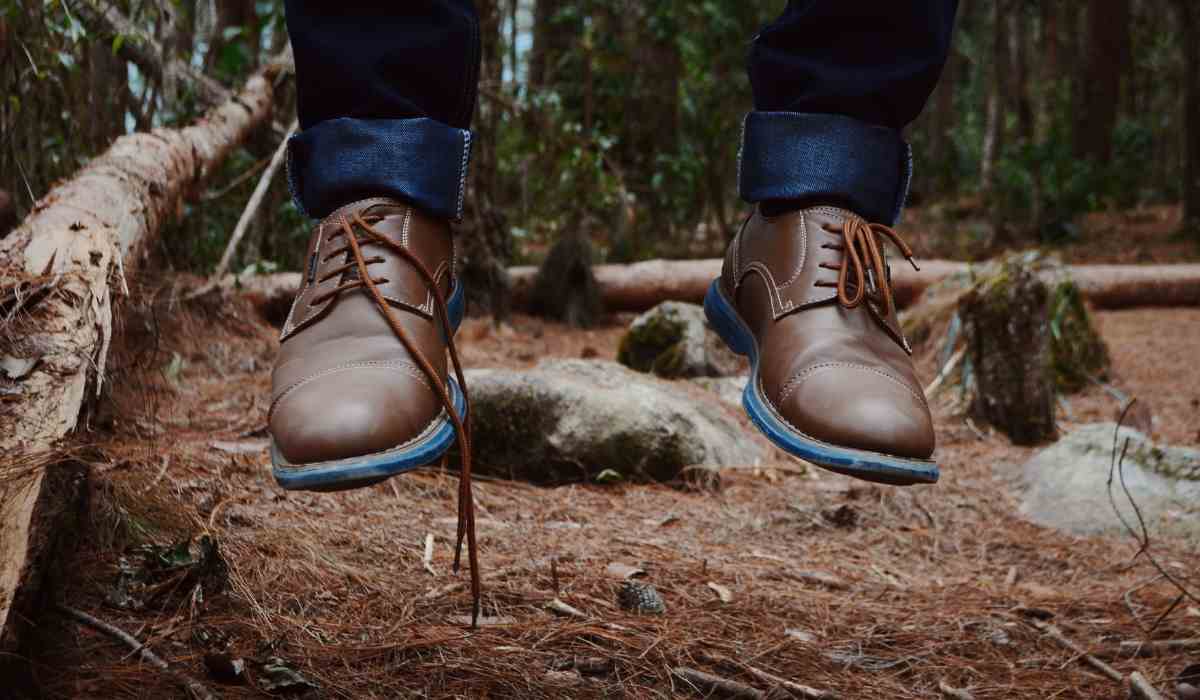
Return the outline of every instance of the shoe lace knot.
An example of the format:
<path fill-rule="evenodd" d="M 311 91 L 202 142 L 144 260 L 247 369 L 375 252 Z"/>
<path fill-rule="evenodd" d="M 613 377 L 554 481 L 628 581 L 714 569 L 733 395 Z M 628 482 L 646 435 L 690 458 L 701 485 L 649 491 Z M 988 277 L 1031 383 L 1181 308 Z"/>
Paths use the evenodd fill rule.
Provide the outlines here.
<path fill-rule="evenodd" d="M 885 257 L 883 243 L 886 239 L 897 247 L 914 269 L 919 271 L 912 250 L 894 229 L 882 224 L 870 223 L 855 214 L 845 218 L 840 227 L 823 223 L 823 229 L 842 238 L 842 243 L 825 243 L 822 247 L 843 251 L 844 255 L 839 264 L 820 263 L 820 267 L 838 271 L 838 279 L 836 285 L 838 302 L 847 309 L 853 309 L 869 300 L 880 306 L 885 317 L 895 312 L 895 300 L 890 268 Z M 817 282 L 818 286 L 834 286 L 833 284 Z"/>

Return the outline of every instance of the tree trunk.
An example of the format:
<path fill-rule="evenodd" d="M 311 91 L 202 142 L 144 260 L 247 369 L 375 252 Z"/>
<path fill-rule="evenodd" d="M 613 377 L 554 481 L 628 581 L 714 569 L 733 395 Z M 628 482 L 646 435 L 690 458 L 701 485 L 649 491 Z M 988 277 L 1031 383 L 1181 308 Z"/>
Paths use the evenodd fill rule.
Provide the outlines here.
<path fill-rule="evenodd" d="M 477 103 L 475 123 L 478 135 L 473 144 L 472 182 L 458 238 L 461 242 L 461 274 L 472 296 L 473 308 L 501 320 L 509 313 L 509 282 L 505 266 L 511 250 L 511 237 L 502 211 L 495 203 L 499 186 L 498 165 L 495 143 L 499 128 L 502 107 L 494 101 L 487 104 Z M 480 78 L 492 91 L 501 92 L 503 72 L 502 28 L 500 0 L 478 0 L 476 4 L 482 37 Z"/>
<path fill-rule="evenodd" d="M 1020 148 L 1031 149 L 1036 142 L 1036 122 L 1033 100 L 1031 94 L 1028 57 L 1031 31 L 1030 15 L 1018 5 L 1009 15 L 1009 26 L 1010 49 L 1012 59 L 1011 98 L 1015 102 Z M 1035 163 L 1031 170 L 1031 183 L 1027 227 L 1032 232 L 1039 230 L 1042 216 L 1041 207 L 1043 194 L 1042 169 Z"/>
<path fill-rule="evenodd" d="M 933 194 L 947 194 L 954 188 L 957 157 L 951 133 L 957 117 L 955 110 L 955 96 L 959 72 L 962 59 L 958 52 L 952 48 L 933 96 L 933 108 L 929 122 L 929 130 L 931 165 L 934 170 L 933 186 Z"/>
<path fill-rule="evenodd" d="M 1075 152 L 1078 157 L 1090 159 L 1099 164 L 1108 165 L 1112 154 L 1112 137 L 1119 103 L 1122 68 L 1126 64 L 1130 43 L 1129 27 L 1130 11 L 1129 0 L 1094 0 L 1087 6 L 1087 68 L 1083 83 L 1083 108 L 1076 113 Z"/>
<path fill-rule="evenodd" d="M 576 36 L 576 32 L 568 31 L 556 20 L 559 14 L 568 4 L 567 0 L 536 0 L 534 15 L 533 40 L 529 61 L 529 76 L 528 85 L 532 90 L 552 85 L 557 79 L 557 64 L 564 52 L 570 49 Z"/>
<path fill-rule="evenodd" d="M 1185 136 L 1183 189 L 1183 230 L 1200 240 L 1200 45 L 1197 38 L 1200 34 L 1200 8 L 1196 7 L 1193 0 L 1176 0 L 1175 4 L 1180 20 L 1181 30 L 1178 34 L 1183 45 L 1185 86 L 1184 91 Z"/>
<path fill-rule="evenodd" d="M 980 190 L 987 202 L 991 201 L 994 185 L 996 164 L 1003 148 L 1004 126 L 1008 90 L 1006 78 L 1009 72 L 1009 56 L 1008 23 L 1005 13 L 1009 4 L 1003 0 L 995 0 L 992 9 L 991 23 L 992 31 L 992 59 L 985 113 L 985 124 L 980 169 Z"/>
<path fill-rule="evenodd" d="M 63 504 L 43 487 L 48 468 L 61 459 L 56 443 L 76 427 L 84 402 L 101 390 L 112 329 L 114 298 L 127 293 L 126 273 L 136 268 L 149 243 L 164 221 L 181 210 L 184 197 L 269 115 L 272 101 L 271 74 L 252 76 L 238 95 L 187 128 L 125 135 L 76 174 L 50 191 L 18 229 L 0 242 L 0 301 L 11 319 L 0 331 L 0 356 L 7 361 L 5 389 L 18 399 L 0 403 L 0 453 L 7 456 L 0 480 L 0 649 L 9 650 L 27 616 L 9 614 L 38 598 L 39 571 L 29 565 L 39 554 L 47 533 L 33 530 L 34 521 Z"/>

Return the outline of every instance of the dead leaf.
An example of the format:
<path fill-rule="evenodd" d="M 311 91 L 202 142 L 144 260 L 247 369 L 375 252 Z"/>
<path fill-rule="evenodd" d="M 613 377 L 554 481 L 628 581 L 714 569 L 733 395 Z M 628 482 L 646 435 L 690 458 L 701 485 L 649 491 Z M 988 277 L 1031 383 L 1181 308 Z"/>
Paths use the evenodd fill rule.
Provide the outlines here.
<path fill-rule="evenodd" d="M 6 355 L 0 357 L 0 369 L 10 380 L 18 380 L 29 374 L 37 363 L 40 358 L 19 358 Z"/>
<path fill-rule="evenodd" d="M 259 675 L 257 679 L 261 690 L 269 693 L 282 692 L 305 692 L 313 690 L 318 690 L 320 686 L 305 677 L 292 667 L 289 663 L 278 657 L 269 657 L 261 666 Z"/>
<path fill-rule="evenodd" d="M 611 562 L 606 567 L 605 572 L 608 577 L 620 580 L 625 580 L 646 575 L 646 571 L 642 568 L 619 562 Z"/>
<path fill-rule="evenodd" d="M 811 643 L 816 641 L 815 635 L 805 630 L 797 628 L 785 628 L 785 636 L 806 643 Z"/>
<path fill-rule="evenodd" d="M 715 582 L 707 582 L 707 587 L 714 591 L 722 603 L 729 603 L 733 600 L 733 595 L 730 589 L 722 585 Z"/>

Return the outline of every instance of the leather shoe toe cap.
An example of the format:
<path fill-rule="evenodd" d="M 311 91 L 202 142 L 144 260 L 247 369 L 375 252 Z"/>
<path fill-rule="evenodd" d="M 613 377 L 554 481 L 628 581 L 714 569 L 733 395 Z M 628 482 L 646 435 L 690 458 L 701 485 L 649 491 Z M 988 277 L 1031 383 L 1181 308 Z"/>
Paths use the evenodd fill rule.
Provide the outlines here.
<path fill-rule="evenodd" d="M 809 436 L 834 445 L 914 459 L 928 459 L 934 451 L 935 439 L 931 416 L 923 397 L 904 381 L 880 370 L 864 366 L 836 366 L 803 373 L 786 388 L 777 407 L 781 414 L 793 427 Z"/>
<path fill-rule="evenodd" d="M 340 369 L 304 382 L 283 393 L 277 401 L 270 419 L 270 430 L 278 450 L 290 464 L 299 465 L 331 461 L 369 455 L 398 447 L 418 437 L 440 413 L 441 409 L 427 383 L 407 372 L 387 367 L 355 367 Z"/>

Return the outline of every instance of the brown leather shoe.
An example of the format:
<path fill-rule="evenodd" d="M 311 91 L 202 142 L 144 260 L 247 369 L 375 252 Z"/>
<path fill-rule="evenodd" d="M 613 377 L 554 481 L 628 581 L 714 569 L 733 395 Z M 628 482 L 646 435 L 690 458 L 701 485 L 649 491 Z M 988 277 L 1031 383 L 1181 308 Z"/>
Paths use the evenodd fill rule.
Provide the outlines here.
<path fill-rule="evenodd" d="M 934 483 L 940 474 L 931 458 L 935 444 L 931 415 L 912 364 L 910 348 L 899 327 L 882 241 L 889 238 L 911 262 L 911 251 L 891 228 L 869 223 L 849 211 L 832 207 L 814 207 L 769 218 L 756 211 L 729 247 L 721 276 L 710 288 L 704 305 L 711 324 L 734 351 L 751 357 L 752 374 L 742 401 L 752 420 L 778 447 L 826 469 L 872 481 L 894 484 Z"/>
<path fill-rule="evenodd" d="M 336 490 L 366 485 L 438 460 L 464 431 L 466 400 L 452 338 L 464 312 L 463 289 L 454 276 L 454 247 L 448 222 L 433 219 L 398 201 L 382 198 L 359 201 L 335 211 L 317 226 L 310 240 L 305 278 L 282 332 L 282 344 L 275 368 L 269 421 L 275 479 L 286 489 Z M 447 344 L 460 381 L 447 378 Z"/>

